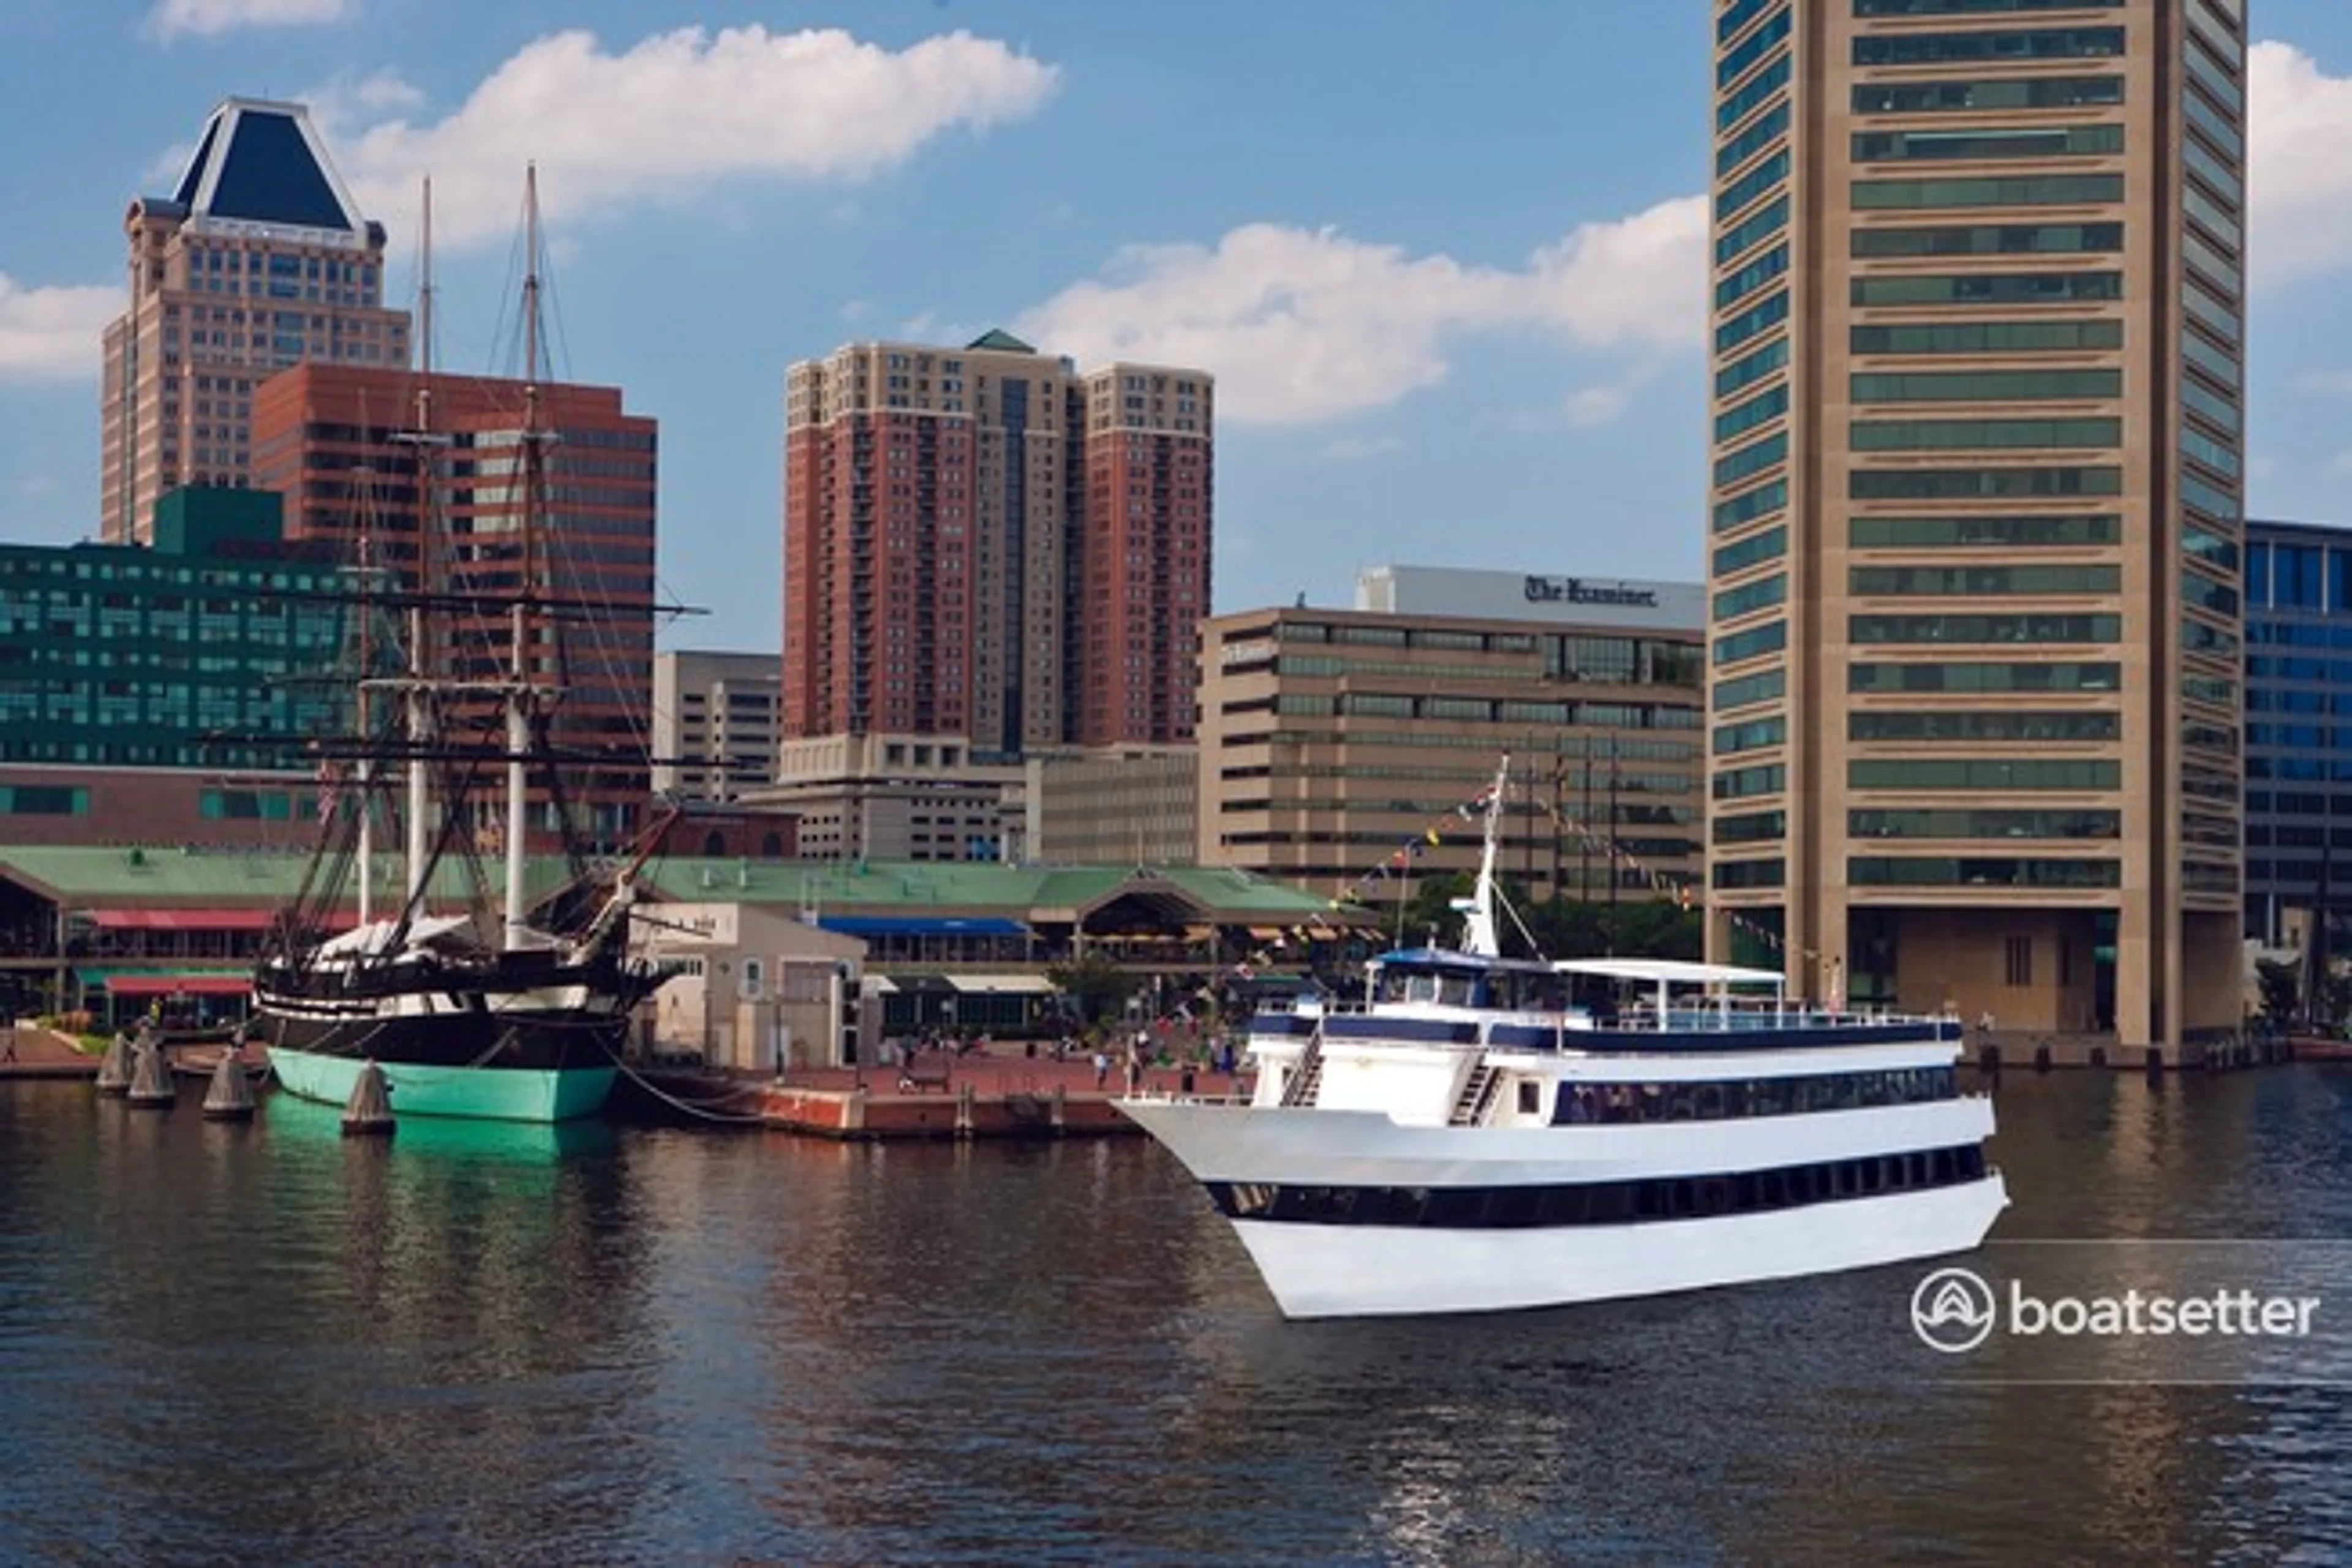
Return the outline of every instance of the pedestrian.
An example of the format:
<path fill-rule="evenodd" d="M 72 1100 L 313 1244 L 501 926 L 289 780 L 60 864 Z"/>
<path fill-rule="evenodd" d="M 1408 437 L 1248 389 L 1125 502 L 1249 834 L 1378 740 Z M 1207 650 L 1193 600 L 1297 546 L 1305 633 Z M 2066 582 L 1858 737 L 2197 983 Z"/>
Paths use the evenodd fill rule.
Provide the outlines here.
<path fill-rule="evenodd" d="M 1106 1088 L 1110 1061 L 1108 1052 L 1098 1048 L 1093 1055 L 1092 1062 L 1097 1088 L 1100 1089 Z"/>

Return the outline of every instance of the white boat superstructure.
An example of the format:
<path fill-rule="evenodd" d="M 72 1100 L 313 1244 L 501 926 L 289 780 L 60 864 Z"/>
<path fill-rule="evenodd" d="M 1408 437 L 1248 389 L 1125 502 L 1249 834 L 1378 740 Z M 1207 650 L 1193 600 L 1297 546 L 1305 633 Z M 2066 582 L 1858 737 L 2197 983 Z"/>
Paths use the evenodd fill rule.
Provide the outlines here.
<path fill-rule="evenodd" d="M 1549 963 L 1423 947 L 1375 960 L 1363 1004 L 1258 1015 L 1249 1042 L 1258 1078 L 1247 1101 L 1143 1096 L 1119 1106 L 1178 1156 L 1232 1223 L 1285 1314 L 1294 1318 L 1494 1310 L 1635 1296 L 1879 1265 L 1961 1251 L 1979 1246 L 2008 1199 L 1982 1152 L 1994 1126 L 1990 1099 L 1959 1091 L 1958 1019 L 1789 1007 L 1778 973 L 1655 959 Z M 1576 1005 L 1577 985 L 1639 988 L 1641 1002 L 1620 1008 Z"/>

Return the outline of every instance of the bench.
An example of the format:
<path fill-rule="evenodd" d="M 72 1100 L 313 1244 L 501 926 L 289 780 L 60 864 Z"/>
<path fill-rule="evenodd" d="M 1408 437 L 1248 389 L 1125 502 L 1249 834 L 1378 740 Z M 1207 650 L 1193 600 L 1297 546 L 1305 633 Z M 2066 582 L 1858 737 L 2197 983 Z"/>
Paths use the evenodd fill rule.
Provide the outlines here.
<path fill-rule="evenodd" d="M 901 1065 L 898 1082 L 900 1091 L 915 1091 L 935 1087 L 944 1089 L 950 1084 L 951 1058 L 940 1055 L 910 1058 Z"/>

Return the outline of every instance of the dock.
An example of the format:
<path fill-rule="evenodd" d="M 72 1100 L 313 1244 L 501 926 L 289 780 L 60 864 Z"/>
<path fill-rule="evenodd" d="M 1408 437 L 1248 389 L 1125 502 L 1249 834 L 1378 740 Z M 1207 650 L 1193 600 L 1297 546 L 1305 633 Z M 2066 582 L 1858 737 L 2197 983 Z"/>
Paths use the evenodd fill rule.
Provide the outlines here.
<path fill-rule="evenodd" d="M 75 1038 L 20 1020 L 10 1029 L 0 1029 L 0 1079 L 95 1079 L 100 1063 L 100 1057 L 82 1051 Z"/>
<path fill-rule="evenodd" d="M 912 1071 L 899 1065 L 792 1069 L 777 1077 L 660 1072 L 641 1074 L 640 1093 L 668 1097 L 683 1106 L 711 1109 L 715 1117 L 800 1135 L 849 1141 L 1046 1138 L 1139 1135 L 1141 1130 L 1112 1103 L 1126 1091 L 1123 1068 L 1114 1068 L 1099 1086 L 1089 1060 L 975 1053 L 965 1056 L 929 1055 Z M 1155 1066 L 1143 1072 L 1140 1092 L 1163 1094 L 1187 1091 L 1211 1097 L 1246 1092 L 1246 1078 Z"/>

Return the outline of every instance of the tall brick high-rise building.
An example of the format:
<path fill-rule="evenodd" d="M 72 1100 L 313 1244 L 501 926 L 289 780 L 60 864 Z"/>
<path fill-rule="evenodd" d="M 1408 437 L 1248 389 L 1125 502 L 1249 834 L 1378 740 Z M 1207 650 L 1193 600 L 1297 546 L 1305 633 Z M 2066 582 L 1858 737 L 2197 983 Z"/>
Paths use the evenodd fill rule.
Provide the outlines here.
<path fill-rule="evenodd" d="M 1009 758 L 1055 746 L 1190 741 L 1194 731 L 1194 663 L 1211 580 L 1213 402 L 1211 377 L 1200 371 L 1118 363 L 1086 373 L 999 331 L 958 350 L 890 342 L 855 344 L 791 367 L 787 382 L 783 731 L 788 739 L 861 733 L 961 737 L 976 756 Z"/>
<path fill-rule="evenodd" d="M 214 110 L 174 194 L 134 200 L 124 220 L 129 244 L 129 306 L 103 334 L 100 537 L 111 542 L 147 542 L 156 498 L 180 485 L 242 486 L 251 479 L 249 431 L 254 389 L 276 370 L 304 361 L 403 367 L 409 362 L 409 316 L 382 306 L 384 231 L 360 215 L 302 105 L 231 98 Z"/>
<path fill-rule="evenodd" d="M 656 421 L 627 411 L 616 388 L 305 363 L 264 382 L 254 401 L 254 482 L 284 494 L 289 539 L 340 541 L 345 560 L 367 559 L 433 591 L 498 598 L 532 593 L 571 604 L 560 629 L 545 613 L 530 616 L 530 668 L 565 690 L 550 731 L 553 746 L 578 760 L 565 770 L 581 826 L 600 844 L 623 843 L 639 827 L 649 784 L 656 502 Z M 490 607 L 436 612 L 430 666 L 456 679 L 494 681 L 506 673 L 510 644 L 505 612 Z M 520 484 L 526 431 L 542 432 L 540 503 L 528 509 Z"/>

